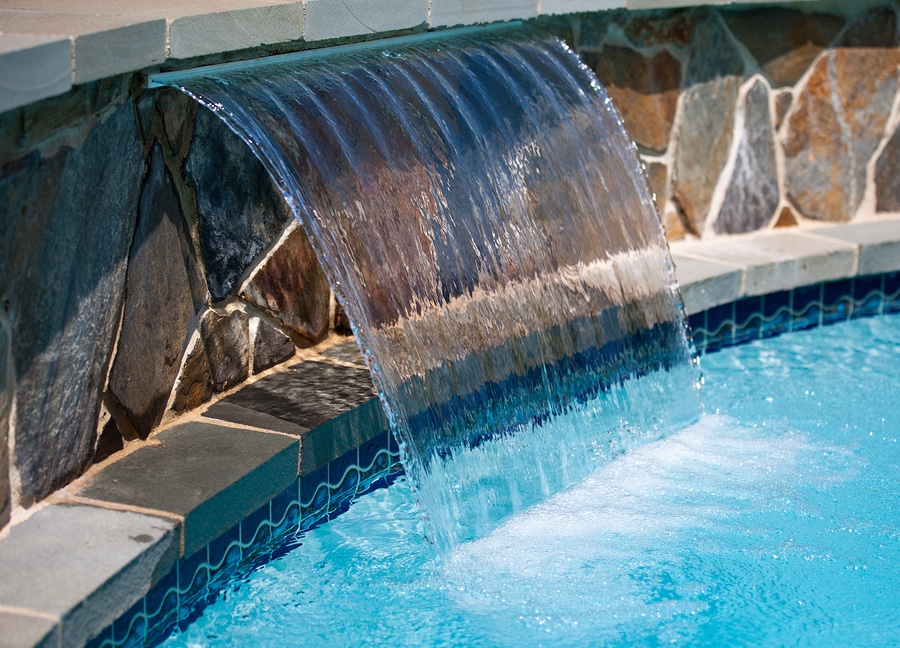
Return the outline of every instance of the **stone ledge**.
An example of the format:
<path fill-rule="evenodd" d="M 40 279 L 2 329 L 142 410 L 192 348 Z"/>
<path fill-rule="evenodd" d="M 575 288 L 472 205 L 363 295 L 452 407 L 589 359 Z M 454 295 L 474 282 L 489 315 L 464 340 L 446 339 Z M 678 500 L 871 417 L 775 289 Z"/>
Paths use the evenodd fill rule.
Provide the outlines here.
<path fill-rule="evenodd" d="M 22 523 L 15 525 L 0 543 L 0 611 L 0 643 L 6 645 L 52 645 L 73 646 L 82 645 L 101 628 L 117 619 L 162 576 L 175 564 L 178 551 L 178 524 L 172 520 L 130 512 L 78 505 L 55 504 L 43 507 Z"/>
<path fill-rule="evenodd" d="M 288 2 L 273 0 L 204 0 L 187 4 L 176 0 L 160 0 L 150 4 L 133 0 L 0 0 L 0 107 L 3 112 L 66 92 L 72 86 L 112 75 L 140 71 L 168 60 L 186 59 L 263 46 L 319 41 L 409 30 L 527 19 L 542 15 L 621 9 L 641 9 L 732 4 L 732 0 L 523 0 L 303 0 Z M 741 0 L 749 4 L 764 0 Z"/>
<path fill-rule="evenodd" d="M 759 232 L 751 235 L 714 239 L 707 242 L 675 242 L 670 247 L 687 314 L 693 314 L 747 296 L 755 296 L 827 281 L 900 270 L 900 216 L 867 222 L 827 227 Z"/>

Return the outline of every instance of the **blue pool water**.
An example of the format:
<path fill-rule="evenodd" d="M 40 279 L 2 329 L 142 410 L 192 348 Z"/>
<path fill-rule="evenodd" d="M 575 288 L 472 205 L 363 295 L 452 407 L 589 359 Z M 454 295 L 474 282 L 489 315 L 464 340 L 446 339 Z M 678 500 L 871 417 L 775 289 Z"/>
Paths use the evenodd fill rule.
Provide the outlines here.
<path fill-rule="evenodd" d="M 227 588 L 187 630 L 168 639 L 171 646 L 268 645 L 443 645 L 488 646 L 561 645 L 720 645 L 882 646 L 895 644 L 900 633 L 900 410 L 900 315 L 854 321 L 732 348 L 703 358 L 705 414 L 699 422 L 668 437 L 633 450 L 600 467 L 585 482 L 511 518 L 485 538 L 462 544 L 440 562 L 425 542 L 413 494 L 404 480 L 365 496 L 335 520 L 294 539 L 300 546 Z"/>

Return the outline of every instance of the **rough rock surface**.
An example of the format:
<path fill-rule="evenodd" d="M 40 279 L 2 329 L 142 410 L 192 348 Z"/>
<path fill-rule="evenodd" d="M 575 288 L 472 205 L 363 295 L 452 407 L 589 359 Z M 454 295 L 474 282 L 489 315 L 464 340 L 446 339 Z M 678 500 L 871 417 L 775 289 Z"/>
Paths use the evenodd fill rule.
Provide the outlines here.
<path fill-rule="evenodd" d="M 126 293 L 121 331 L 108 386 L 141 438 L 145 438 L 162 417 L 192 324 L 205 295 L 205 288 L 189 232 L 172 179 L 164 163 L 162 151 L 157 143 L 151 150 L 148 173 L 142 191 L 137 229 L 130 253 L 126 284 Z"/>
<path fill-rule="evenodd" d="M 784 146 L 786 165 L 786 182 L 788 195 L 806 217 L 825 221 L 843 221 L 852 218 L 863 197 L 866 178 L 866 165 L 881 141 L 898 86 L 897 66 L 900 62 L 900 50 L 856 49 L 833 50 L 819 59 L 805 87 L 796 99 L 797 104 L 788 121 Z"/>
<path fill-rule="evenodd" d="M 82 472 L 93 456 L 99 401 L 122 304 L 127 253 L 133 237 L 144 158 L 131 101 L 118 105 L 90 133 L 77 149 L 64 147 L 46 159 L 35 153 L 0 171 L 0 281 L 9 300 L 13 331 L 16 378 L 16 456 L 24 505 L 44 496 Z"/>
<path fill-rule="evenodd" d="M 261 318 L 252 318 L 251 324 L 253 351 L 253 365 L 252 370 L 255 374 L 270 368 L 294 356 L 296 349 L 290 338 L 279 330 Z"/>
<path fill-rule="evenodd" d="M 883 212 L 891 212 L 900 211 L 900 128 L 897 128 L 885 146 L 876 163 L 875 170 L 876 198 L 876 211 Z"/>
<path fill-rule="evenodd" d="M 827 14 L 811 14 L 789 9 L 769 7 L 764 9 L 722 12 L 726 23 L 736 37 L 742 42 L 764 71 L 775 88 L 796 83 L 817 57 L 838 35 L 844 24 L 843 18 Z"/>
<path fill-rule="evenodd" d="M 201 321 L 200 329 L 210 369 L 213 390 L 217 392 L 224 391 L 245 380 L 249 374 L 249 359 L 250 355 L 249 336 L 249 318 L 245 313 L 237 311 L 224 316 L 214 311 L 208 311 Z"/>
<path fill-rule="evenodd" d="M 324 338 L 328 333 L 330 302 L 330 287 L 305 233 L 297 222 L 290 224 L 290 231 L 278 247 L 247 282 L 241 291 L 240 296 L 255 307 L 270 314 L 300 336 L 314 343 Z"/>
<path fill-rule="evenodd" d="M 208 401 L 213 395 L 211 371 L 203 339 L 198 336 L 188 351 L 176 385 L 175 396 L 172 409 L 179 413 L 191 410 Z"/>
<path fill-rule="evenodd" d="M 666 165 L 660 162 L 647 162 L 645 172 L 651 191 L 655 197 L 655 205 L 659 214 L 663 214 L 666 202 L 668 198 L 668 169 Z"/>
<path fill-rule="evenodd" d="M 13 375 L 11 341 L 11 325 L 6 315 L 4 306 L 0 302 L 0 529 L 9 521 L 11 509 L 11 497 L 9 475 L 8 435 L 9 410 L 13 395 Z"/>
<path fill-rule="evenodd" d="M 732 234 L 754 231 L 763 227 L 771 220 L 779 203 L 779 193 L 774 135 L 769 107 L 769 93 L 767 85 L 758 79 L 747 93 L 743 103 L 744 121 L 737 145 L 736 158 L 721 210 L 714 224 L 715 231 L 719 234 Z"/>
<path fill-rule="evenodd" d="M 674 167 L 673 194 L 684 215 L 687 229 L 693 234 L 700 235 L 704 226 L 717 180 L 727 160 L 733 136 L 734 113 L 740 81 L 732 75 L 687 90 L 683 99 L 683 116 Z"/>
<path fill-rule="evenodd" d="M 210 293 L 215 302 L 224 299 L 234 291 L 241 276 L 259 254 L 275 240 L 290 217 L 286 203 L 274 187 L 262 164 L 252 155 L 248 146 L 236 136 L 207 109 L 197 111 L 193 137 L 185 166 L 188 181 L 195 191 L 200 237 Z"/>
<path fill-rule="evenodd" d="M 693 234 L 700 235 L 708 214 L 713 193 L 719 176 L 727 160 L 733 137 L 734 113 L 744 67 L 741 55 L 714 13 L 702 12 L 692 35 L 690 59 L 687 76 L 688 87 L 682 98 L 682 116 L 673 172 L 673 196 L 684 216 L 686 229 Z"/>
<path fill-rule="evenodd" d="M 652 56 L 646 56 L 630 48 L 606 46 L 601 52 L 587 55 L 587 63 L 593 69 L 611 97 L 621 116 L 628 132 L 640 147 L 662 153 L 667 147 L 675 115 L 681 79 L 681 63 L 667 51 L 661 51 Z"/>

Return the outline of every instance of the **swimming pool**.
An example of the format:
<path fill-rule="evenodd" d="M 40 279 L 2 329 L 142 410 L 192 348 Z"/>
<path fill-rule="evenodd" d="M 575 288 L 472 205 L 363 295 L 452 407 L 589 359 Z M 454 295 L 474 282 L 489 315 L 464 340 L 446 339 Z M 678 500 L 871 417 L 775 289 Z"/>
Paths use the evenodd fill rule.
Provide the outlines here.
<path fill-rule="evenodd" d="M 637 449 L 602 467 L 583 483 L 510 520 L 484 539 L 460 545 L 445 561 L 437 562 L 424 542 L 413 494 L 403 479 L 360 498 L 343 516 L 294 538 L 297 547 L 226 587 L 190 626 L 169 638 L 167 646 L 263 645 L 600 645 L 887 645 L 900 631 L 900 600 L 895 587 L 900 571 L 899 413 L 892 405 L 900 390 L 900 315 L 857 320 L 739 346 L 703 357 L 705 414 L 700 422 L 662 440 Z"/>

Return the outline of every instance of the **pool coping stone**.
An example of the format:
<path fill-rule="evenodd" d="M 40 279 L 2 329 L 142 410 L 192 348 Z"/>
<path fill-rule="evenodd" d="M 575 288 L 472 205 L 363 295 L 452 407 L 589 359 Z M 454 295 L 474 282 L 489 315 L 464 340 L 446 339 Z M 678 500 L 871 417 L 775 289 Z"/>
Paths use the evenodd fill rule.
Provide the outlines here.
<path fill-rule="evenodd" d="M 336 403 L 323 403 L 313 387 L 301 394 L 292 368 L 311 362 L 329 365 L 327 384 L 359 381 L 362 361 L 350 340 L 266 375 L 220 399 L 197 418 L 163 430 L 132 452 L 109 461 L 41 504 L 31 516 L 11 526 L 0 541 L 0 636 L 27 645 L 83 642 L 102 630 L 144 596 L 175 562 L 189 564 L 200 551 L 208 563 L 225 548 L 235 531 L 265 508 L 267 529 L 292 528 L 294 517 L 305 520 L 332 513 L 344 496 L 362 487 L 374 469 L 385 470 L 385 458 L 375 461 L 379 447 L 391 436 L 374 390 L 350 390 Z M 875 266 L 886 272 L 900 270 L 900 215 L 876 221 L 718 239 L 708 243 L 681 242 L 670 245 L 688 314 L 713 313 L 719 306 L 761 299 L 752 295 L 764 286 L 782 290 L 865 275 Z M 67 589 L 57 597 L 34 586 L 57 560 L 72 561 L 73 550 L 87 552 L 89 558 L 73 562 L 102 566 L 110 575 L 102 582 L 77 576 L 65 579 Z M 316 410 L 300 415 L 284 409 L 268 411 L 267 402 L 249 403 L 238 395 L 255 384 L 265 387 L 267 380 L 273 392 L 296 399 L 297 407 Z M 135 544 L 128 538 L 151 534 L 144 528 L 161 529 L 148 546 L 125 558 L 104 548 Z M 77 543 L 90 535 L 96 542 L 87 548 Z M 45 533 L 49 520 L 68 520 L 52 524 L 53 533 Z M 116 592 L 115 604 L 108 602 L 108 592 Z M 322 500 L 318 484 L 328 484 Z M 386 452 L 397 457 L 395 445 Z M 805 282 L 786 287 L 791 280 Z"/>
<path fill-rule="evenodd" d="M 196 58 L 245 51 L 247 57 L 266 53 L 254 49 L 275 46 L 294 50 L 315 43 L 329 44 L 338 39 L 526 19 L 543 15 L 620 9 L 631 10 L 734 4 L 735 0 L 531 0 L 390 0 L 378 3 L 371 0 L 202 0 L 190 3 L 168 0 L 151 3 L 128 0 L 112 3 L 105 0 L 0 0 L 0 77 L 16 81 L 0 89 L 0 113 L 67 92 L 74 85 L 118 74 L 151 71 L 163 62 L 173 66 L 196 65 Z M 745 4 L 773 0 L 739 0 Z"/>

